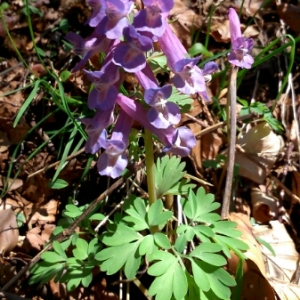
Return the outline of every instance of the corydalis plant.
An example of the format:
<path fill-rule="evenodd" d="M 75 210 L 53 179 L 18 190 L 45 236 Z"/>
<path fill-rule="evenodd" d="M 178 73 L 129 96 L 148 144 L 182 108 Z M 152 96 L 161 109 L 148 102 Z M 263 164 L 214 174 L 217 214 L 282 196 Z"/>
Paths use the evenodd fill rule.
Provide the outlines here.
<path fill-rule="evenodd" d="M 90 120 L 84 118 L 83 122 L 87 127 L 88 138 L 86 150 L 92 153 L 96 152 L 101 148 L 106 150 L 99 158 L 98 165 L 99 174 L 115 178 L 121 175 L 128 162 L 126 151 L 132 120 L 137 121 L 155 135 L 164 145 L 163 151 L 169 151 L 176 155 L 187 156 L 196 143 L 193 133 L 186 127 L 175 127 L 180 121 L 181 115 L 178 105 L 167 100 L 171 94 L 171 85 L 160 87 L 146 59 L 147 53 L 153 51 L 153 42 L 157 42 L 167 58 L 170 69 L 173 73 L 172 82 L 179 91 L 185 94 L 191 94 L 198 93 L 207 98 L 204 76 L 217 70 L 217 65 L 211 61 L 202 71 L 197 65 L 201 57 L 189 58 L 187 52 L 182 44 L 172 31 L 167 21 L 167 17 L 174 4 L 172 0 L 143 0 L 144 8 L 134 15 L 133 2 L 128 0 L 86 0 L 93 9 L 92 14 L 87 22 L 95 31 L 85 40 L 74 33 L 69 33 L 66 38 L 74 45 L 76 52 L 83 55 L 83 59 L 75 66 L 75 71 L 82 67 L 92 55 L 96 54 L 98 50 L 107 54 L 100 71 L 84 71 L 94 86 L 89 95 L 88 102 L 89 109 L 96 109 L 96 116 Z M 124 71 L 135 75 L 141 87 L 144 91 L 144 104 L 141 103 L 141 99 L 132 99 L 119 93 L 119 89 L 125 77 Z M 116 106 L 120 116 L 110 139 L 105 129 L 114 122 L 113 114 Z M 124 128 L 120 128 L 119 124 L 123 119 L 130 120 Z M 119 139 L 115 139 L 115 132 L 122 132 L 122 146 Z"/>
<path fill-rule="evenodd" d="M 228 13 L 230 28 L 230 33 L 231 37 L 232 49 L 228 55 L 228 59 L 230 63 L 236 66 L 243 68 L 250 69 L 254 61 L 253 57 L 249 54 L 253 47 L 254 43 L 253 39 L 243 37 L 241 31 L 239 18 L 236 12 L 233 8 L 229 8 L 229 15 Z"/>

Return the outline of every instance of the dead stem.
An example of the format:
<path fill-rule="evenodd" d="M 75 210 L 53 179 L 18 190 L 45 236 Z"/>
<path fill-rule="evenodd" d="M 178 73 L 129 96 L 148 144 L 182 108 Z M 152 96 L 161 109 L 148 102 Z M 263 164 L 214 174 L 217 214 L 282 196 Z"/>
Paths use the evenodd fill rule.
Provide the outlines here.
<path fill-rule="evenodd" d="M 229 141 L 229 145 L 227 157 L 227 173 L 225 187 L 224 195 L 222 205 L 221 214 L 222 220 L 228 217 L 230 209 L 231 197 L 232 185 L 234 169 L 235 155 L 236 133 L 236 120 L 237 122 L 236 113 L 236 80 L 237 76 L 238 68 L 231 64 L 230 71 L 230 78 L 229 91 L 227 103 L 227 118 L 228 122 L 227 129 L 229 133 L 228 136 Z"/>

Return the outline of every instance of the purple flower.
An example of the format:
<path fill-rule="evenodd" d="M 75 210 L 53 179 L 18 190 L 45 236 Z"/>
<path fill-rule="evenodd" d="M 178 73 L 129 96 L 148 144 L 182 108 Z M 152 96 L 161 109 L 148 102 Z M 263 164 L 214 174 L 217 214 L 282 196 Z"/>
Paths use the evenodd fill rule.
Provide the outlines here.
<path fill-rule="evenodd" d="M 200 57 L 197 58 L 188 58 L 179 60 L 175 63 L 173 71 L 175 75 L 172 79 L 172 81 L 179 91 L 185 94 L 193 94 L 198 92 L 201 93 L 206 91 L 205 79 L 204 78 L 201 70 L 196 66 L 200 59 Z"/>
<path fill-rule="evenodd" d="M 71 32 L 64 37 L 68 40 L 68 41 L 72 43 L 74 48 L 73 48 L 75 53 L 79 55 L 84 56 L 83 57 L 80 62 L 76 65 L 72 71 L 75 72 L 84 67 L 88 60 L 96 54 L 100 52 L 107 52 L 110 47 L 112 43 L 112 41 L 108 39 L 103 35 L 99 35 L 95 32 L 90 36 L 86 39 L 84 39 L 79 35 L 75 33 Z"/>
<path fill-rule="evenodd" d="M 123 31 L 129 24 L 129 23 L 126 17 L 129 14 L 133 7 L 133 2 L 128 0 L 108 0 L 103 2 L 103 8 L 106 14 L 99 24 L 98 28 L 100 33 L 104 34 L 110 39 L 114 39 L 118 38 L 122 35 Z"/>
<path fill-rule="evenodd" d="M 137 31 L 148 32 L 152 34 L 157 37 L 162 36 L 165 30 L 166 18 L 172 8 L 174 4 L 173 0 L 161 0 L 155 1 L 151 0 L 143 1 L 146 8 L 142 10 L 135 16 L 133 24 Z"/>
<path fill-rule="evenodd" d="M 133 26 L 129 26 L 124 29 L 124 36 L 128 43 L 122 43 L 117 46 L 114 52 L 113 62 L 117 65 L 121 66 L 125 71 L 133 73 L 141 70 L 145 67 L 146 63 L 144 52 L 149 51 L 152 47 L 152 40 L 145 36 L 143 36 L 136 32 L 135 28 Z"/>
<path fill-rule="evenodd" d="M 149 130 L 158 137 L 165 146 L 164 151 L 169 151 L 173 152 L 178 155 L 187 156 L 192 148 L 196 145 L 196 140 L 194 136 L 191 131 L 187 128 L 183 127 L 177 128 L 170 126 L 164 129 L 159 129 L 154 126 L 148 121 L 147 116 L 147 110 L 139 103 L 119 93 L 117 100 L 117 102 L 122 109 L 135 120 L 139 122 L 143 126 Z"/>
<path fill-rule="evenodd" d="M 203 69 L 202 70 L 202 75 L 203 75 L 206 82 L 210 81 L 211 79 L 211 74 L 215 72 L 219 69 L 217 64 L 214 62 L 209 62 L 205 64 Z M 204 99 L 208 101 L 209 99 L 209 97 L 206 90 L 204 92 L 200 92 L 200 93 Z"/>
<path fill-rule="evenodd" d="M 118 119 L 116 123 L 112 134 L 111 139 L 108 139 L 106 130 L 103 130 L 101 137 L 101 145 L 105 150 L 100 156 L 97 163 L 98 170 L 101 175 L 105 175 L 109 176 L 113 178 L 119 177 L 126 167 L 128 163 L 128 159 L 125 151 L 127 147 L 128 143 L 128 139 L 131 128 L 133 121 L 131 117 L 121 110 Z"/>
<path fill-rule="evenodd" d="M 118 67 L 115 64 L 108 60 L 107 64 L 102 67 L 101 71 L 90 71 L 84 70 L 88 78 L 94 85 L 94 89 L 89 93 L 88 102 L 88 106 L 90 109 L 99 108 L 103 110 L 108 110 L 112 108 L 118 95 L 118 89 L 115 83 L 120 79 Z"/>
<path fill-rule="evenodd" d="M 80 122 L 84 124 L 86 126 L 85 130 L 88 134 L 88 138 L 85 147 L 85 151 L 93 154 L 97 152 L 102 146 L 101 134 L 104 129 L 105 128 L 113 123 L 114 119 L 113 114 L 113 107 L 108 111 L 97 110 L 93 118 L 86 118 L 80 119 Z"/>
<path fill-rule="evenodd" d="M 91 27 L 96 27 L 101 21 L 104 17 L 105 16 L 105 12 L 104 5 L 105 5 L 104 0 L 87 0 L 87 4 L 93 8 L 93 11 L 90 17 L 87 22 Z"/>
<path fill-rule="evenodd" d="M 167 85 L 161 88 L 151 88 L 146 90 L 144 95 L 144 99 L 147 104 L 151 106 L 151 107 L 147 114 L 148 119 L 151 124 L 157 128 L 166 128 L 172 125 L 178 124 L 180 120 L 181 116 L 179 107 L 174 103 L 166 101 L 172 95 L 172 89 L 171 85 Z"/>
<path fill-rule="evenodd" d="M 183 157 L 188 156 L 191 150 L 196 144 L 196 140 L 194 134 L 186 127 L 178 127 L 176 133 L 174 136 L 174 139 L 172 144 L 167 146 L 162 150 L 165 152 L 169 151 L 174 154 L 179 155 Z"/>
<path fill-rule="evenodd" d="M 254 43 L 253 39 L 249 38 L 243 38 L 240 27 L 240 21 L 238 16 L 236 12 L 233 8 L 229 8 L 229 13 L 228 15 L 229 19 L 230 29 L 232 48 L 231 52 L 228 55 L 228 59 L 230 63 L 236 66 L 243 68 L 250 69 L 254 61 L 253 57 L 248 53 L 252 50 Z"/>
<path fill-rule="evenodd" d="M 146 90 L 150 88 L 157 88 L 158 84 L 157 85 L 157 81 L 149 65 L 149 64 L 146 63 L 146 67 L 141 70 L 136 72 L 135 74 L 141 86 Z"/>
<path fill-rule="evenodd" d="M 162 50 L 165 54 L 167 58 L 169 67 L 175 74 L 172 80 L 174 84 L 180 92 L 187 94 L 192 94 L 197 92 L 202 93 L 206 91 L 205 81 L 201 70 L 197 67 L 200 57 L 196 58 L 186 58 L 187 52 L 182 44 L 177 37 L 172 31 L 168 23 L 166 27 L 164 34 L 158 39 L 160 46 Z"/>

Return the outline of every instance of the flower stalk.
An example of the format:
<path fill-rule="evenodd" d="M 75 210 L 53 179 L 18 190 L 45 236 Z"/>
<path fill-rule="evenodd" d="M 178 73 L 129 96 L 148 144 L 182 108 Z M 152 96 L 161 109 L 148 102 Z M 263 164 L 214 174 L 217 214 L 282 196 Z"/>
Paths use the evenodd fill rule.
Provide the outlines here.
<path fill-rule="evenodd" d="M 156 196 L 155 177 L 155 165 L 154 160 L 153 143 L 152 134 L 149 130 L 145 129 L 144 139 L 145 143 L 146 156 L 145 160 L 146 164 L 147 178 L 148 191 L 149 199 L 149 205 L 153 204 L 156 200 Z"/>

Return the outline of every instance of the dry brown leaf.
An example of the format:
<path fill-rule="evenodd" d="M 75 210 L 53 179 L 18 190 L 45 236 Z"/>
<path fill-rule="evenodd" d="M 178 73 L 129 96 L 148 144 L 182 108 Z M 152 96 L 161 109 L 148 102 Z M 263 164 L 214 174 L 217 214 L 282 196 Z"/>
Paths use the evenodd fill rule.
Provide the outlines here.
<path fill-rule="evenodd" d="M 185 4 L 180 1 L 175 1 L 172 9 L 170 13 L 170 18 L 177 21 L 170 23 L 170 25 L 172 29 L 175 34 L 179 38 L 186 48 L 190 48 L 192 41 L 191 36 L 192 38 L 191 31 L 192 29 L 195 30 L 195 28 L 199 28 L 202 20 L 201 16 L 195 14 L 195 12 L 187 7 Z"/>
<path fill-rule="evenodd" d="M 273 219 L 278 215 L 279 206 L 278 199 L 272 196 L 268 195 L 258 188 L 253 188 L 251 189 L 251 193 L 252 213 L 254 218 L 257 222 L 265 224 L 272 220 Z"/>
<path fill-rule="evenodd" d="M 262 274 L 264 275 L 266 274 L 265 267 L 260 245 L 257 241 L 253 233 L 253 228 L 249 220 L 249 217 L 245 215 L 238 213 L 231 213 L 229 217 L 229 220 L 237 223 L 237 229 L 241 231 L 242 233 L 241 240 L 242 240 L 249 245 L 249 249 L 244 253 L 246 257 L 254 262 L 257 266 Z"/>
<path fill-rule="evenodd" d="M 22 185 L 23 187 L 23 180 L 17 178 L 15 179 L 7 178 L 9 179 L 5 178 L 3 178 L 0 174 L 0 187 L 4 187 L 2 186 L 4 185 L 6 180 L 8 180 L 8 190 L 7 190 L 8 192 L 11 191 L 15 190 L 21 187 Z"/>
<path fill-rule="evenodd" d="M 292 174 L 292 190 L 293 194 L 294 194 L 299 197 L 300 197 L 300 173 L 296 171 L 293 171 Z"/>
<path fill-rule="evenodd" d="M 38 203 L 45 203 L 53 193 L 53 192 L 49 186 L 49 182 L 50 180 L 46 178 L 41 174 L 38 174 L 34 176 L 27 179 L 24 184 L 22 195 L 31 202 Z"/>
<path fill-rule="evenodd" d="M 278 295 L 280 299 L 281 300 L 299 300 L 300 298 L 300 286 L 295 284 L 284 282 L 277 278 L 272 278 L 274 277 L 270 278 L 269 277 L 269 281 L 272 286 Z"/>
<path fill-rule="evenodd" d="M 32 214 L 30 219 L 30 223 L 33 224 L 39 223 L 40 224 L 52 223 L 55 222 L 58 209 L 59 202 L 53 199 L 49 201 L 44 205 L 40 206 L 35 206 L 32 211 Z"/>
<path fill-rule="evenodd" d="M 277 12 L 280 17 L 290 28 L 298 33 L 300 33 L 300 7 L 290 4 L 285 3 L 283 4 L 277 5 Z"/>
<path fill-rule="evenodd" d="M 237 227 L 242 233 L 241 239 L 248 244 L 249 248 L 245 254 L 247 259 L 243 264 L 243 273 L 244 271 L 242 286 L 242 292 L 241 299 L 246 300 L 264 300 L 266 299 L 271 300 L 275 300 L 275 296 L 272 288 L 265 276 L 266 274 L 264 262 L 260 246 L 252 232 L 253 228 L 249 221 L 249 217 L 242 214 L 232 213 L 228 219 L 232 221 L 237 222 Z M 236 267 L 239 259 L 236 255 L 232 254 L 232 257 L 228 261 L 228 270 L 231 274 L 235 274 Z"/>
<path fill-rule="evenodd" d="M 26 238 L 24 241 L 23 246 L 28 252 L 33 249 L 37 251 L 41 251 L 43 246 L 45 243 L 40 234 L 41 232 L 41 228 L 39 227 L 34 227 L 26 233 Z"/>
<path fill-rule="evenodd" d="M 270 223 L 271 227 L 266 225 L 254 226 L 254 231 L 255 236 L 260 238 L 264 240 L 270 244 L 276 253 L 275 258 L 272 254 L 266 247 L 262 247 L 263 254 L 267 272 L 267 278 L 271 277 L 273 278 L 275 277 L 279 279 L 288 283 L 290 282 L 296 269 L 297 269 L 299 256 L 298 252 L 295 250 L 295 246 L 293 241 L 287 232 L 285 226 L 278 221 L 271 221 Z"/>
<path fill-rule="evenodd" d="M 237 148 L 235 155 L 235 163 L 239 165 L 239 175 L 243 177 L 245 177 L 259 184 L 263 184 L 265 180 L 266 176 L 266 171 L 265 167 L 258 162 L 253 159 L 252 155 L 242 152 L 238 149 Z"/>
<path fill-rule="evenodd" d="M 1 210 L 0 213 L 0 221 L 1 219 L 0 228 L 0 254 L 4 254 L 10 251 L 16 246 L 18 242 L 19 232 L 15 213 L 10 209 L 5 209 L 7 210 Z"/>
<path fill-rule="evenodd" d="M 238 140 L 238 142 L 243 148 L 247 153 L 258 154 L 265 154 L 272 155 L 276 156 L 282 148 L 284 144 L 282 137 L 275 134 L 270 126 L 265 122 L 261 122 L 253 127 L 247 132 L 242 135 Z"/>
<path fill-rule="evenodd" d="M 271 128 L 266 122 L 263 122 L 258 124 L 253 127 L 247 132 L 237 139 L 237 143 L 243 148 L 249 159 L 249 163 L 252 159 L 252 164 L 248 164 L 240 162 L 243 172 L 247 169 L 252 167 L 256 168 L 258 167 L 254 165 L 254 161 L 257 161 L 259 165 L 266 168 L 268 170 L 272 168 L 278 154 L 282 149 L 284 145 L 283 140 L 281 136 L 275 134 Z M 262 183 L 262 174 L 261 170 L 257 170 L 261 173 L 257 175 L 260 180 L 255 180 L 255 175 L 250 178 L 256 182 Z M 246 174 L 240 173 L 241 175 L 246 177 Z M 244 157 L 240 155 L 239 158 Z M 254 171 L 252 170 L 250 173 Z"/>

